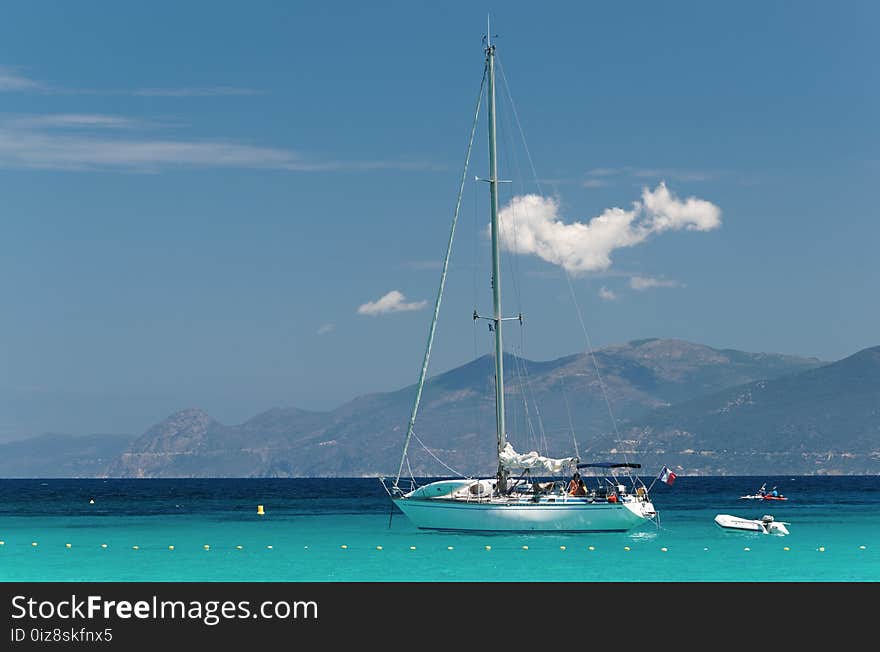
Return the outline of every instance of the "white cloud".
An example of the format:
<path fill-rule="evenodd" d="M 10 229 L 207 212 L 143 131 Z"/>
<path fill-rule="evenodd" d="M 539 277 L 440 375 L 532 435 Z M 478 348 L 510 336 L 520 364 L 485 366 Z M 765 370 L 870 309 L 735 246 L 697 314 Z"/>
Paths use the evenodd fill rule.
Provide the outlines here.
<path fill-rule="evenodd" d="M 681 201 L 669 191 L 663 182 L 653 190 L 643 188 L 641 201 L 634 202 L 631 211 L 612 207 L 586 223 L 580 222 L 565 223 L 559 216 L 558 200 L 537 195 L 516 196 L 500 212 L 500 236 L 502 246 L 516 253 L 536 255 L 544 260 L 563 267 L 569 272 L 575 274 L 608 269 L 611 265 L 611 255 L 616 249 L 638 245 L 656 234 L 673 230 L 708 231 L 720 227 L 721 210 L 710 202 L 693 197 Z"/>
<path fill-rule="evenodd" d="M 617 299 L 617 295 L 613 291 L 609 289 L 602 285 L 598 293 L 600 298 L 604 300 L 613 300 Z"/>
<path fill-rule="evenodd" d="M 22 91 L 36 91 L 43 90 L 43 85 L 38 82 L 29 79 L 18 73 L 16 69 L 6 66 L 0 66 L 0 92 L 7 91 L 7 92 Z"/>
<path fill-rule="evenodd" d="M 639 291 L 643 291 L 651 288 L 660 287 L 679 287 L 682 285 L 678 281 L 638 276 L 634 276 L 630 278 L 629 284 L 632 289 Z"/>
<path fill-rule="evenodd" d="M 405 302 L 405 296 L 400 292 L 396 290 L 392 290 L 377 300 L 372 302 L 368 302 L 360 306 L 357 311 L 359 314 L 374 316 L 391 312 L 413 311 L 422 309 L 427 305 L 427 301 L 409 302 Z"/>
<path fill-rule="evenodd" d="M 335 324 L 331 323 L 327 323 L 322 325 L 317 329 L 316 334 L 319 335 L 324 335 L 329 333 L 335 330 Z"/>

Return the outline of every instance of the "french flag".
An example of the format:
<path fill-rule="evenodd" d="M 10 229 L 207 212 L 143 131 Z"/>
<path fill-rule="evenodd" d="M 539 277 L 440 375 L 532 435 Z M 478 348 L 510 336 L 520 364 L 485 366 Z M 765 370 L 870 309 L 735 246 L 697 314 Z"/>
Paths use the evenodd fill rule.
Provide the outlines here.
<path fill-rule="evenodd" d="M 668 485 L 672 485 L 674 481 L 677 476 L 673 471 L 666 466 L 664 466 L 658 479 Z"/>

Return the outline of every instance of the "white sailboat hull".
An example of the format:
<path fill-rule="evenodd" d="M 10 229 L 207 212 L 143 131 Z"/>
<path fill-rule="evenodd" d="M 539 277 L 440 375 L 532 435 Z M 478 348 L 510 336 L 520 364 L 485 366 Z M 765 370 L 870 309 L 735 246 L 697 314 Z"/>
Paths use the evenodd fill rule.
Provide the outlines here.
<path fill-rule="evenodd" d="M 508 502 L 467 502 L 459 500 L 407 498 L 397 498 L 393 501 L 419 529 L 465 531 L 512 532 L 521 531 L 594 532 L 619 532 L 631 530 L 654 517 L 654 509 L 650 502 L 640 501 L 621 503 L 595 503 L 573 500 L 558 503 Z"/>

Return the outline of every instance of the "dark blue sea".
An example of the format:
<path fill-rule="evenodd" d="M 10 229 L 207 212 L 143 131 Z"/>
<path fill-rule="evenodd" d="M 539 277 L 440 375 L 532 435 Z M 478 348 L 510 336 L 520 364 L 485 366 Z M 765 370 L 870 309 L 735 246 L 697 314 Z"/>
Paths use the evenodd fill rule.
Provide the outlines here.
<path fill-rule="evenodd" d="M 880 476 L 689 477 L 680 475 L 671 487 L 657 482 L 651 493 L 661 521 L 627 533 L 555 534 L 477 534 L 420 532 L 393 506 L 377 479 L 92 479 L 0 480 L 0 581 L 284 581 L 288 582 L 427 581 L 753 582 L 757 581 L 870 582 L 880 581 Z M 755 519 L 767 513 L 790 524 L 788 537 L 722 530 L 712 520 L 719 512 Z M 773 503 L 739 499 L 766 482 L 789 499 Z"/>

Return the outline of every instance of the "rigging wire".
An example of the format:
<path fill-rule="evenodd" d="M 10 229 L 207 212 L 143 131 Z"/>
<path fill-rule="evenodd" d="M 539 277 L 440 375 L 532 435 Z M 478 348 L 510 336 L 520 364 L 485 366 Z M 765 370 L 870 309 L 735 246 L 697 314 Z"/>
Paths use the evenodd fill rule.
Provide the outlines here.
<path fill-rule="evenodd" d="M 560 265 L 566 280 L 586 342 L 589 354 L 593 364 L 604 401 L 606 405 L 618 445 L 622 443 L 617 423 L 596 358 L 591 339 L 578 303 L 569 272 L 564 265 Z M 504 87 L 508 97 L 511 107 L 536 184 L 541 195 L 544 194 L 534 166 L 534 162 L 527 144 L 515 104 L 512 97 L 501 60 L 497 57 L 498 62 Z M 622 454 L 626 463 L 627 457 L 625 449 Z M 634 482 L 631 473 L 627 471 L 630 480 Z M 617 477 L 613 472 L 611 477 Z"/>
<path fill-rule="evenodd" d="M 560 374 L 560 378 L 563 389 L 562 394 L 565 405 L 575 452 L 575 456 L 580 459 L 580 453 L 578 449 L 578 445 L 570 409 L 567 397 L 567 394 L 565 386 L 564 374 Z"/>
<path fill-rule="evenodd" d="M 484 67 L 477 100 L 472 127 L 468 142 L 463 169 L 445 256 L 441 276 L 440 284 L 435 302 L 434 312 L 430 328 L 416 393 L 407 429 L 407 433 L 395 482 L 393 486 L 397 488 L 399 483 L 411 438 L 414 434 L 414 426 L 425 381 L 444 288 L 454 239 L 456 225 L 458 220 L 467 173 L 483 95 L 488 69 L 488 61 Z"/>
<path fill-rule="evenodd" d="M 527 402 L 530 397 L 541 438 L 534 436 L 537 449 L 549 453 L 549 446 L 543 421 L 531 383 L 525 356 L 525 327 L 520 319 L 520 358 L 516 367 L 521 379 L 525 379 L 524 400 L 529 427 L 533 430 Z M 513 138 L 507 124 L 513 121 L 509 119 L 506 102 L 498 105 L 499 127 L 502 133 L 502 140 L 508 145 L 502 149 L 502 157 L 507 167 L 515 170 L 513 183 L 518 185 L 520 195 L 526 194 L 525 183 L 518 148 L 514 147 Z M 499 220 L 502 224 L 502 230 L 509 229 L 513 247 L 505 249 L 504 256 L 508 266 L 512 271 L 512 285 L 517 302 L 517 313 L 521 315 L 524 302 L 524 289 L 521 282 L 520 257 L 513 254 L 519 249 L 518 240 L 518 221 L 515 216 L 509 223 L 499 214 Z M 516 204 L 510 204 L 507 209 L 515 213 L 520 209 Z M 506 88 L 508 99 L 511 93 Z M 518 193 L 512 192 L 513 197 Z"/>
<path fill-rule="evenodd" d="M 471 476 L 467 476 L 460 473 L 448 465 L 431 451 L 421 440 L 413 431 L 412 436 L 433 459 L 448 470 L 455 476 L 463 478 L 470 479 Z"/>
<path fill-rule="evenodd" d="M 546 455 L 549 454 L 549 447 L 543 422 L 535 395 L 530 382 L 530 375 L 528 371 L 527 362 L 524 356 L 521 360 L 523 370 L 526 381 L 526 386 L 529 392 L 535 412 L 541 439 L 541 445 Z"/>
<path fill-rule="evenodd" d="M 541 444 L 536 434 L 529 410 L 528 401 L 525 386 L 523 382 L 524 374 L 522 368 L 522 357 L 515 354 L 513 356 L 521 395 L 529 439 L 527 440 L 533 443 L 536 451 L 541 449 Z"/>

